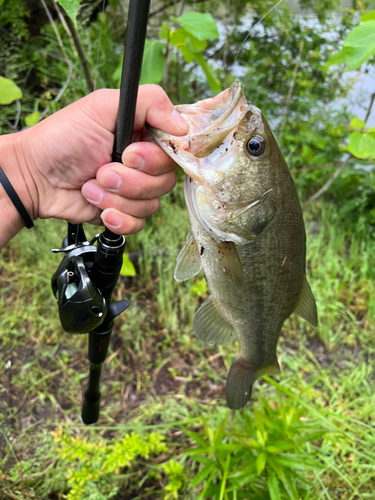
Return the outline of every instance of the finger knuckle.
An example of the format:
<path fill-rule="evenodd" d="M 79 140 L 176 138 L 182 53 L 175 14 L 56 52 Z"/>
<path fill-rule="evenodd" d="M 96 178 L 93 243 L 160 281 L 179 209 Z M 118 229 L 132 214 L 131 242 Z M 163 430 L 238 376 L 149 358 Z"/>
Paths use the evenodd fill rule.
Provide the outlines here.
<path fill-rule="evenodd" d="M 156 198 L 158 199 L 151 200 L 153 201 L 153 213 L 156 213 L 160 208 L 160 199 Z"/>
<path fill-rule="evenodd" d="M 134 183 L 131 190 L 131 197 L 134 199 L 140 199 L 144 198 L 145 192 L 145 186 L 141 184 Z"/>
<path fill-rule="evenodd" d="M 170 101 L 166 93 L 160 86 L 154 85 L 152 86 L 154 87 L 152 91 L 153 92 L 156 105 L 163 108 L 168 105 Z"/>
<path fill-rule="evenodd" d="M 145 224 L 145 219 L 141 218 L 129 218 L 127 222 L 127 224 L 126 233 L 130 234 L 134 234 L 140 231 L 144 228 Z"/>
<path fill-rule="evenodd" d="M 148 216 L 155 214 L 159 209 L 160 207 L 160 201 L 157 197 L 156 199 L 152 199 L 147 202 L 147 206 L 145 211 L 145 215 Z"/>

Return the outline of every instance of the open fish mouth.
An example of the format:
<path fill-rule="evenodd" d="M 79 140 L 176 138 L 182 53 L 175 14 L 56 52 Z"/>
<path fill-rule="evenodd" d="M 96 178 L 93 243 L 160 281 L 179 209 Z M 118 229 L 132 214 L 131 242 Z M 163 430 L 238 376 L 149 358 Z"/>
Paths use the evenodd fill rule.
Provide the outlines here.
<path fill-rule="evenodd" d="M 218 129 L 229 127 L 235 121 L 236 115 L 235 111 L 240 102 L 244 97 L 242 84 L 236 81 L 230 88 L 225 90 L 213 98 L 203 100 L 191 105 L 178 105 L 175 109 L 182 114 L 189 125 L 189 135 L 193 136 L 198 135 L 211 133 Z"/>
<path fill-rule="evenodd" d="M 243 91 L 243 85 L 239 82 L 235 82 L 230 87 L 213 98 L 206 99 L 190 105 L 179 105 L 174 108 L 182 115 L 189 125 L 189 133 L 184 136 L 174 136 L 149 126 L 148 129 L 156 141 L 185 171 L 189 175 L 194 178 L 199 178 L 198 171 L 199 159 L 208 156 L 217 149 L 228 135 L 239 123 L 248 109 L 248 104 Z"/>

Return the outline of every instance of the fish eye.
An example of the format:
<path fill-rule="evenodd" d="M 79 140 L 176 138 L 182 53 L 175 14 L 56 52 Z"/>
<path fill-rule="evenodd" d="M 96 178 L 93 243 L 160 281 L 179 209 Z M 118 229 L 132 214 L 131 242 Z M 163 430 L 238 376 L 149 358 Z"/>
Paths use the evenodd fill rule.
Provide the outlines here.
<path fill-rule="evenodd" d="M 250 138 L 246 146 L 248 152 L 253 156 L 259 157 L 260 156 L 264 153 L 265 149 L 265 144 L 264 140 L 261 136 L 257 135 L 255 135 Z"/>

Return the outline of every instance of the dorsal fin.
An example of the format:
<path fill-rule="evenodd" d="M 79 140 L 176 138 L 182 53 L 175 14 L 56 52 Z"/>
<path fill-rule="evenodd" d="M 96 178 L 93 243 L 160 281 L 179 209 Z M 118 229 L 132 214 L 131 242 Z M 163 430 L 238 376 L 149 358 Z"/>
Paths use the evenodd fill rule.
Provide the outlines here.
<path fill-rule="evenodd" d="M 303 284 L 301 292 L 294 312 L 300 316 L 314 326 L 318 326 L 318 321 L 317 310 L 315 300 L 310 287 L 305 277 Z"/>
<path fill-rule="evenodd" d="M 197 311 L 194 318 L 193 327 L 194 332 L 198 339 L 208 344 L 212 345 L 216 344 L 221 345 L 234 341 L 237 337 L 235 331 L 231 325 L 222 317 L 212 296 L 209 296 L 203 303 Z"/>
<path fill-rule="evenodd" d="M 177 261 L 175 270 L 174 277 L 177 282 L 181 282 L 191 278 L 197 274 L 198 274 L 202 267 L 200 254 L 198 248 L 197 244 L 190 230 L 186 238 L 186 242 L 184 246 L 177 257 Z"/>

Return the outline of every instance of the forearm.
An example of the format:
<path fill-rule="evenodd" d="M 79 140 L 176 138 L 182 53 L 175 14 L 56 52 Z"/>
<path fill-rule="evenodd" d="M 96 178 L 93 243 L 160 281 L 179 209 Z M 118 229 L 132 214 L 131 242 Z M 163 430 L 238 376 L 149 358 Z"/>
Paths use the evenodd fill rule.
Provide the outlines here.
<path fill-rule="evenodd" d="M 28 171 L 22 148 L 23 132 L 20 133 L 0 136 L 0 166 L 24 205 L 29 215 L 33 220 L 36 216 L 28 185 L 34 182 Z M 1 184 L 0 185 L 0 247 L 1 249 L 26 225 Z"/>

